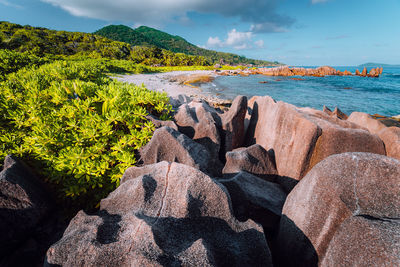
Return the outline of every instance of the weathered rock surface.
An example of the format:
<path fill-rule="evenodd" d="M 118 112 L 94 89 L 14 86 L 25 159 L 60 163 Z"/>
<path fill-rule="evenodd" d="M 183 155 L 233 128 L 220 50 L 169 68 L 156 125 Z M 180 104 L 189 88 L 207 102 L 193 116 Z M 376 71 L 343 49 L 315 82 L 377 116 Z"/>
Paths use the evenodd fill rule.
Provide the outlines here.
<path fill-rule="evenodd" d="M 191 167 L 181 164 L 164 162 L 153 165 L 153 171 L 138 177 L 125 177 L 124 182 L 101 203 L 100 210 L 97 215 L 90 216 L 81 211 L 71 222 L 62 239 L 48 249 L 46 265 L 55 264 L 66 266 L 228 266 L 272 266 L 270 253 L 261 227 L 252 221 L 240 222 L 234 218 L 229 198 L 223 186 L 216 183 L 210 177 Z"/>
<path fill-rule="evenodd" d="M 244 121 L 247 110 L 247 97 L 243 96 L 237 96 L 232 103 L 230 109 L 226 112 L 220 115 L 221 119 L 223 133 L 222 135 L 224 139 L 224 152 L 232 151 L 234 149 L 242 146 L 244 139 Z"/>
<path fill-rule="evenodd" d="M 362 127 L 366 128 L 370 132 L 373 134 L 376 134 L 385 128 L 387 127 L 382 123 L 371 116 L 369 114 L 361 112 L 352 112 L 348 118 L 347 121 L 354 123 Z"/>
<path fill-rule="evenodd" d="M 238 148 L 230 152 L 226 153 L 226 163 L 222 172 L 226 178 L 227 177 L 234 175 L 242 171 L 245 171 L 252 174 L 264 179 L 265 180 L 274 181 L 277 173 L 274 156 L 263 148 L 261 145 L 256 144 L 249 147 Z"/>
<path fill-rule="evenodd" d="M 360 216 L 354 216 L 347 219 L 342 223 L 333 237 L 330 243 L 326 253 L 321 263 L 321 266 L 399 266 L 400 262 L 400 234 L 398 222 L 382 220 Z"/>
<path fill-rule="evenodd" d="M 186 104 L 192 101 L 192 98 L 184 94 L 181 94 L 175 97 L 170 97 L 170 101 L 169 101 L 173 108 L 179 108 L 181 105 Z"/>
<path fill-rule="evenodd" d="M 28 239 L 30 235 L 51 208 L 47 195 L 36 177 L 27 166 L 13 157 L 7 156 L 4 163 L 4 168 L 0 175 L 0 259 L 7 255 L 21 242 Z"/>
<path fill-rule="evenodd" d="M 325 158 L 333 154 L 337 154 L 345 152 L 370 152 L 380 154 L 385 154 L 383 142 L 376 136 L 372 134 L 353 123 L 330 116 L 324 112 L 308 108 L 297 108 L 294 106 L 280 101 L 276 102 L 271 98 L 267 96 L 265 97 L 255 97 L 248 102 L 252 104 L 250 108 L 252 112 L 251 118 L 246 137 L 247 144 L 259 144 L 267 150 L 273 150 L 275 154 L 275 158 L 278 174 L 281 176 L 288 177 L 299 181 L 312 167 Z"/>
<path fill-rule="evenodd" d="M 372 266 L 379 266 L 379 263 L 385 261 L 387 266 L 396 266 L 400 264 L 399 252 L 400 210 L 400 161 L 385 156 L 368 153 L 346 153 L 331 156 L 318 164 L 304 177 L 288 196 L 283 208 L 278 239 L 280 265 L 288 266 L 313 266 L 319 263 L 332 264 L 328 266 L 368 266 L 372 262 Z M 383 248 L 389 248 L 385 253 L 381 253 Z M 384 238 L 378 241 L 379 237 Z M 397 235 L 392 234 L 397 231 Z M 386 243 L 383 247 L 382 242 Z"/>
<path fill-rule="evenodd" d="M 266 181 L 246 172 L 240 172 L 232 178 L 228 179 L 222 179 L 218 180 L 228 189 L 231 198 L 234 212 L 236 217 L 241 221 L 246 221 L 247 219 L 251 219 L 263 225 L 264 228 L 273 228 L 278 224 L 282 212 L 282 208 L 286 199 L 287 194 L 283 190 L 278 184 Z"/>
<path fill-rule="evenodd" d="M 188 104 L 181 105 L 174 117 L 176 123 L 180 132 L 207 148 L 212 158 L 217 159 L 219 158 L 219 153 L 221 146 L 221 139 L 219 129 L 221 126 L 221 119 L 217 114 L 216 110 L 203 101 L 193 101 Z"/>
<path fill-rule="evenodd" d="M 145 165 L 157 163 L 163 161 L 182 163 L 213 175 L 218 175 L 221 173 L 222 165 L 215 165 L 219 163 L 214 160 L 206 148 L 200 144 L 195 142 L 185 135 L 169 127 L 162 127 L 155 131 L 152 138 L 149 143 L 140 150 L 141 159 Z"/>
<path fill-rule="evenodd" d="M 364 67 L 362 73 L 361 71 L 361 75 L 359 76 L 366 77 L 368 73 L 368 72 L 366 67 Z"/>
<path fill-rule="evenodd" d="M 400 128 L 396 127 L 387 127 L 377 133 L 378 135 L 384 143 L 385 144 L 386 154 L 387 156 L 395 158 L 399 160 L 400 160 Z"/>
<path fill-rule="evenodd" d="M 156 129 L 166 126 L 171 128 L 177 131 L 178 131 L 178 128 L 176 124 L 172 121 L 166 121 L 160 120 L 154 116 L 150 115 L 146 116 L 146 118 L 154 124 Z"/>
<path fill-rule="evenodd" d="M 57 213 L 54 209 L 53 202 L 46 189 L 29 167 L 19 160 L 12 156 L 6 156 L 4 163 L 4 168 L 0 173 L 0 266 L 42 266 L 45 253 L 49 246 L 59 238 L 65 228 L 64 222 L 58 219 L 56 215 Z"/>
<path fill-rule="evenodd" d="M 335 107 L 334 111 L 332 111 L 327 107 L 324 104 L 323 108 L 323 112 L 324 112 L 329 115 L 329 116 L 338 118 L 342 120 L 347 120 L 348 116 L 344 113 L 337 107 Z"/>

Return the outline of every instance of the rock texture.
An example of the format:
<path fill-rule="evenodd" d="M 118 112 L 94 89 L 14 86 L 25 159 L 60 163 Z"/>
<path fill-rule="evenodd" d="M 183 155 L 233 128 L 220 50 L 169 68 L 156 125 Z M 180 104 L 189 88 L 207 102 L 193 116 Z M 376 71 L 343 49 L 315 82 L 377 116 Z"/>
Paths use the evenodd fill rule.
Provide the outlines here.
<path fill-rule="evenodd" d="M 397 159 L 400 160 L 400 128 L 398 127 L 388 127 L 381 130 L 381 131 L 377 133 L 380 138 L 384 142 L 386 150 L 386 155 Z"/>
<path fill-rule="evenodd" d="M 254 74 L 260 74 L 268 76 L 281 76 L 285 77 L 290 76 L 306 76 L 323 77 L 328 75 L 349 76 L 353 75 L 351 72 L 346 70 L 342 72 L 333 68 L 329 66 L 323 66 L 315 68 L 289 67 L 290 66 L 278 66 L 280 67 L 266 68 L 248 69 L 243 71 L 235 70 L 225 71 L 217 73 L 220 75 L 231 75 L 235 76 L 237 75 L 246 76 Z M 365 67 L 362 73 L 358 70 L 354 74 L 363 77 L 379 77 L 380 74 L 382 74 L 383 69 L 378 67 L 379 68 L 372 68 L 369 74 Z"/>
<path fill-rule="evenodd" d="M 215 109 L 211 107 L 204 101 L 193 101 L 188 104 L 184 104 L 179 107 L 177 114 L 175 114 L 174 118 L 180 132 L 207 148 L 213 158 L 218 159 L 221 146 L 221 139 L 220 134 L 221 120 Z"/>
<path fill-rule="evenodd" d="M 244 136 L 244 121 L 247 110 L 247 98 L 244 96 L 237 96 L 232 103 L 230 109 L 226 112 L 220 115 L 221 119 L 223 133 L 222 135 L 224 139 L 224 145 L 223 152 L 227 152 L 239 147 L 243 146 Z"/>
<path fill-rule="evenodd" d="M 222 172 L 226 178 L 227 177 L 234 175 L 242 171 L 245 171 L 252 174 L 269 181 L 275 181 L 277 172 L 275 162 L 274 156 L 272 153 L 268 153 L 261 145 L 256 144 L 249 147 L 244 147 L 236 149 L 230 152 L 226 153 L 226 163 Z"/>
<path fill-rule="evenodd" d="M 265 228 L 274 228 L 278 224 L 282 212 L 282 208 L 286 199 L 287 194 L 283 190 L 278 184 L 266 181 L 259 178 L 246 172 L 240 172 L 232 178 L 219 180 L 228 190 L 232 200 L 232 203 L 236 218 L 242 221 L 245 221 L 251 219 L 261 224 Z"/>
<path fill-rule="evenodd" d="M 125 177 L 123 183 L 101 203 L 100 210 L 97 215 L 90 216 L 81 211 L 71 222 L 62 239 L 48 250 L 46 265 L 57 264 L 65 266 L 227 266 L 272 266 L 270 253 L 261 227 L 252 221 L 240 222 L 235 219 L 231 210 L 230 200 L 224 187 L 213 181 L 210 177 L 191 167 L 176 163 L 162 162 L 152 166 L 152 172 L 136 177 Z"/>
<path fill-rule="evenodd" d="M 149 143 L 140 150 L 141 159 L 145 165 L 152 164 L 163 161 L 175 162 L 185 164 L 196 168 L 206 173 L 216 175 L 220 174 L 222 165 L 216 166 L 214 160 L 208 151 L 204 146 L 197 143 L 185 135 L 169 127 L 162 127 L 155 131 L 152 138 Z"/>
<path fill-rule="evenodd" d="M 155 126 L 156 129 L 165 126 L 169 127 L 177 131 L 178 129 L 177 125 L 172 121 L 164 121 L 157 119 L 155 116 L 149 115 L 145 117 L 152 122 Z"/>
<path fill-rule="evenodd" d="M 387 127 L 382 123 L 371 116 L 369 114 L 361 112 L 352 112 L 347 120 L 360 126 L 366 128 L 370 132 L 373 134 L 376 134 L 385 128 Z"/>
<path fill-rule="evenodd" d="M 15 158 L 7 155 L 4 164 L 4 168 L 0 175 L 0 233 L 1 237 L 0 242 L 0 259 L 6 256 L 20 243 L 28 238 L 33 230 L 37 227 L 40 222 L 51 208 L 50 203 L 46 194 L 38 180 L 29 168 Z"/>
<path fill-rule="evenodd" d="M 342 223 L 333 237 L 330 243 L 325 256 L 321 262 L 321 266 L 399 266 L 400 262 L 400 247 L 399 243 L 400 237 L 400 233 L 398 223 L 387 220 L 374 220 L 376 219 L 360 216 L 355 216 L 347 219 Z"/>
<path fill-rule="evenodd" d="M 41 266 L 43 262 L 45 253 L 49 246 L 60 238 L 62 232 L 65 228 L 64 223 L 57 218 L 57 212 L 54 208 L 53 201 L 46 189 L 30 168 L 13 156 L 6 156 L 4 163 L 4 168 L 0 173 L 0 266 Z"/>
<path fill-rule="evenodd" d="M 385 154 L 385 150 L 382 142 L 379 138 L 353 123 L 330 116 L 324 112 L 308 108 L 296 108 L 295 106 L 282 102 L 276 102 L 268 96 L 264 97 L 255 97 L 248 102 L 253 105 L 249 108 L 252 111 L 251 118 L 246 137 L 247 144 L 259 144 L 267 150 L 274 151 L 278 175 L 288 177 L 299 181 L 312 167 L 325 158 L 333 154 L 337 154 L 345 152 L 371 152 L 379 154 Z"/>
<path fill-rule="evenodd" d="M 347 120 L 348 118 L 348 116 L 344 113 L 337 107 L 335 107 L 334 111 L 332 111 L 327 107 L 324 104 L 323 108 L 323 112 L 324 112 L 329 115 L 329 116 L 338 118 L 342 120 Z"/>
<path fill-rule="evenodd" d="M 375 266 L 384 261 L 388 266 L 396 266 L 400 265 L 399 251 L 400 247 L 399 236 L 400 226 L 398 222 L 400 215 L 400 162 L 392 158 L 369 153 L 345 153 L 338 155 L 334 155 L 317 164 L 300 182 L 288 196 L 283 209 L 278 238 L 279 255 L 280 263 L 285 266 L 312 266 L 318 263 L 330 266 L 367 266 L 371 263 Z M 382 254 L 384 247 L 389 249 Z M 368 238 L 374 236 L 373 240 Z"/>

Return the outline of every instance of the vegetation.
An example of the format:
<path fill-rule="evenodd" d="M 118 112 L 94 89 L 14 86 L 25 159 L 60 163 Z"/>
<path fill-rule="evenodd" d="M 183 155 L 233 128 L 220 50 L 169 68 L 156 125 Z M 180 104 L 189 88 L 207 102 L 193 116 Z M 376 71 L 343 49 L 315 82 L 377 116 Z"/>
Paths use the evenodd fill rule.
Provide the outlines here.
<path fill-rule="evenodd" d="M 182 53 L 190 55 L 201 56 L 205 58 L 210 64 L 220 63 L 221 59 L 227 64 L 235 65 L 240 64 L 269 65 L 280 64 L 277 62 L 272 62 L 260 60 L 249 59 L 245 57 L 229 53 L 218 52 L 201 48 L 194 45 L 188 42 L 183 38 L 179 36 L 174 36 L 169 34 L 149 27 L 143 26 L 133 29 L 123 25 L 112 25 L 102 28 L 94 33 L 109 38 L 113 40 L 126 42 L 136 46 L 154 46 L 160 49 L 168 50 L 177 53 Z"/>
<path fill-rule="evenodd" d="M 23 26 L 6 22 L 0 22 L 0 49 L 7 49 L 22 52 L 26 52 L 41 57 L 45 56 L 53 58 L 60 58 L 67 56 L 86 57 L 99 59 L 103 58 L 123 60 L 130 60 L 137 64 L 154 65 L 174 66 L 189 65 L 187 66 L 197 65 L 202 66 L 212 64 L 201 56 L 192 56 L 161 49 L 157 47 L 133 47 L 127 43 L 114 41 L 107 38 L 92 34 L 76 32 L 57 31 L 28 26 Z"/>
<path fill-rule="evenodd" d="M 136 154 L 139 148 L 149 141 L 155 126 L 144 116 L 151 114 L 167 120 L 171 110 L 168 95 L 148 90 L 144 87 L 113 81 L 104 74 L 118 67 L 115 61 L 97 59 L 75 60 L 58 60 L 39 66 L 37 57 L 10 51 L 0 51 L 0 62 L 9 62 L 2 65 L 1 75 L 4 81 L 0 83 L 2 90 L 0 97 L 0 157 L 2 161 L 7 154 L 15 154 L 37 170 L 57 191 L 61 198 L 72 198 L 78 203 L 91 206 L 106 195 L 118 185 L 120 177 L 125 170 L 136 163 Z M 19 64 L 21 57 L 24 64 Z"/>
<path fill-rule="evenodd" d="M 202 56 L 177 53 L 152 45 L 146 46 L 135 46 L 96 35 L 83 33 L 58 31 L 19 25 L 0 21 L 0 162 L 8 154 L 15 154 L 36 170 L 57 193 L 62 203 L 72 203 L 74 208 L 92 207 L 116 187 L 122 174 L 127 168 L 136 164 L 138 150 L 150 140 L 155 127 L 145 116 L 152 114 L 164 120 L 169 119 L 170 108 L 168 95 L 148 90 L 144 87 L 113 81 L 108 74 L 123 73 L 143 73 L 179 70 L 212 69 L 213 60 Z M 153 41 L 152 37 L 137 38 L 141 42 Z M 222 66 L 226 69 L 231 69 L 235 67 Z M 205 80 L 199 76 L 199 81 Z"/>

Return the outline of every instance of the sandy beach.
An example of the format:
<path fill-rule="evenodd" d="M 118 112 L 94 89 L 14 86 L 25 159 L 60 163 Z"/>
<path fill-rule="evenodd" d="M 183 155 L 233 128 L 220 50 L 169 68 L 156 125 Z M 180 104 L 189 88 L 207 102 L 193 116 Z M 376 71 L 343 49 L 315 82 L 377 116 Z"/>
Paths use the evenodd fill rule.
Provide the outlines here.
<path fill-rule="evenodd" d="M 113 77 L 117 80 L 124 82 L 133 83 L 137 85 L 144 84 L 148 89 L 156 91 L 165 92 L 172 97 L 176 97 L 182 94 L 192 97 L 202 97 L 207 98 L 212 97 L 202 92 L 200 88 L 193 86 L 185 85 L 182 81 L 178 81 L 178 77 L 186 76 L 189 77 L 195 75 L 201 75 L 214 77 L 215 73 L 212 71 L 206 71 L 200 70 L 198 71 L 178 71 L 162 73 L 148 74 L 136 74 L 124 75 Z"/>

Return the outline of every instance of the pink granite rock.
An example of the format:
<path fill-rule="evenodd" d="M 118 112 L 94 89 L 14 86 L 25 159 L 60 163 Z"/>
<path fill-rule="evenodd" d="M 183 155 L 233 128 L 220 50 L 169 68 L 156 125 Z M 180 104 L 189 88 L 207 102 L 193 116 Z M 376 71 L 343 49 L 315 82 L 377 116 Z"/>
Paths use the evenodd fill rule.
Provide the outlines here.
<path fill-rule="evenodd" d="M 299 180 L 316 164 L 328 156 L 345 152 L 370 152 L 380 154 L 385 154 L 384 144 L 379 138 L 353 123 L 330 116 L 324 112 L 308 108 L 296 108 L 295 106 L 282 102 L 275 102 L 271 97 L 257 97 L 250 102 L 251 118 L 247 132 L 246 139 L 247 145 L 259 144 L 267 150 L 274 151 L 276 164 L 279 175 Z"/>
<path fill-rule="evenodd" d="M 399 248 L 399 236 L 390 234 L 393 228 L 399 233 L 400 229 L 397 221 L 400 217 L 400 161 L 385 156 L 368 153 L 345 153 L 331 156 L 316 165 L 299 183 L 288 196 L 283 209 L 278 238 L 277 238 L 280 262 L 286 266 L 309 266 L 318 263 L 329 263 L 333 266 L 344 266 L 340 264 L 346 262 L 345 266 L 353 266 L 357 265 L 368 266 L 367 262 L 375 262 L 374 266 L 387 259 L 396 266 L 400 263 L 400 259 L 396 253 Z M 385 256 L 379 252 L 382 248 L 381 243 L 370 240 L 366 242 L 365 236 L 370 235 L 371 231 L 381 231 L 381 235 L 388 237 L 385 247 L 397 249 L 388 252 Z M 371 225 L 376 220 L 385 222 L 391 227 L 377 226 Z M 360 217 L 364 218 L 364 222 L 353 221 Z M 351 246 L 352 250 L 344 251 Z M 340 255 L 346 256 L 343 260 Z"/>
<path fill-rule="evenodd" d="M 271 256 L 261 227 L 252 221 L 240 222 L 234 217 L 231 207 L 230 199 L 225 188 L 220 184 L 215 182 L 208 176 L 194 168 L 182 164 L 161 162 L 152 166 L 152 170 L 137 177 L 128 176 L 146 172 L 137 170 L 126 174 L 124 182 L 101 203 L 99 212 L 95 215 L 87 215 L 81 210 L 70 223 L 62 238 L 48 250 L 45 266 L 50 266 L 56 264 L 66 266 L 225 266 L 230 263 L 239 266 L 272 266 Z"/>

